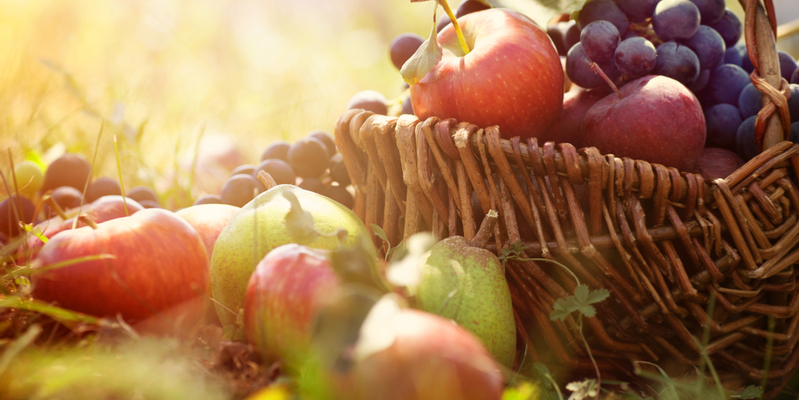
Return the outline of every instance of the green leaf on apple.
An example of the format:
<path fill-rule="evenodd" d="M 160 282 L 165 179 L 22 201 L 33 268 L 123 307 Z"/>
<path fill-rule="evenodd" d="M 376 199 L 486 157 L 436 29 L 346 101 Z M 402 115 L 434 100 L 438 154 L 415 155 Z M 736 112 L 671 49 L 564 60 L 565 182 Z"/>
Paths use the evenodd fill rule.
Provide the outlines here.
<path fill-rule="evenodd" d="M 433 15 L 433 22 L 431 32 L 428 38 L 406 62 L 403 66 L 400 72 L 405 82 L 411 85 L 415 84 L 420 81 L 423 77 L 441 61 L 443 55 L 443 51 L 437 40 L 436 19 L 436 13 L 439 4 L 437 0 L 435 3 Z"/>
<path fill-rule="evenodd" d="M 290 210 L 286 217 L 287 231 L 296 243 L 305 245 L 310 243 L 317 239 L 318 233 L 315 229 L 314 220 L 310 213 L 302 208 L 295 194 L 290 191 L 283 191 L 282 194 L 286 200 L 290 202 L 291 206 Z"/>

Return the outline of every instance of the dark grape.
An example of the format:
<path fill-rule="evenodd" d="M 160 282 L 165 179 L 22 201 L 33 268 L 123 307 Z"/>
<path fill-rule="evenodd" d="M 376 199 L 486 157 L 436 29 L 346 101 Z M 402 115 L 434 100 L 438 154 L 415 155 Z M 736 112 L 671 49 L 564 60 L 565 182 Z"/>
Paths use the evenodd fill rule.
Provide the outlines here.
<path fill-rule="evenodd" d="M 565 56 L 568 49 L 565 45 L 564 38 L 564 33 L 558 26 L 559 22 L 555 25 L 549 26 L 547 28 L 547 33 L 554 45 L 558 54 L 561 56 Z"/>
<path fill-rule="evenodd" d="M 693 36 L 697 31 L 700 25 L 700 13 L 697 7 L 693 3 L 688 0 L 662 0 L 657 5 L 654 12 L 652 20 L 653 29 L 660 39 L 666 41 L 680 39 L 687 39 Z"/>
<path fill-rule="evenodd" d="M 742 89 L 750 83 L 750 76 L 741 68 L 731 64 L 724 64 L 711 71 L 709 81 L 705 89 L 711 96 L 711 98 L 715 104 L 726 103 L 738 106 L 738 99 Z"/>
<path fill-rule="evenodd" d="M 735 46 L 727 48 L 723 57 L 723 63 L 728 64 L 732 64 L 741 67 L 743 62 L 743 57 L 745 52 L 744 45 L 735 45 Z"/>
<path fill-rule="evenodd" d="M 566 48 L 567 52 L 576 44 L 580 42 L 580 37 L 581 31 L 578 25 L 573 19 L 565 23 L 564 35 L 564 44 Z M 563 55 L 566 56 L 566 54 Z"/>
<path fill-rule="evenodd" d="M 346 108 L 347 110 L 356 109 L 363 109 L 367 111 L 370 111 L 376 114 L 385 115 L 387 114 L 387 105 L 386 107 L 387 100 L 383 94 L 373 90 L 366 90 L 358 93 L 351 97 L 347 104 Z"/>
<path fill-rule="evenodd" d="M 719 65 L 723 58 L 726 50 L 723 38 L 713 29 L 704 25 L 699 27 L 696 33 L 690 38 L 683 43 L 695 52 L 699 60 L 701 69 L 711 69 L 715 68 Z"/>
<path fill-rule="evenodd" d="M 290 147 L 287 158 L 289 163 L 298 176 L 306 178 L 309 177 L 315 178 L 321 176 L 328 168 L 328 163 L 329 159 L 324 143 L 312 138 L 305 138 L 296 142 Z"/>
<path fill-rule="evenodd" d="M 600 75 L 596 74 L 591 67 L 591 61 L 585 53 L 580 42 L 575 45 L 571 48 L 567 56 L 566 67 L 566 71 L 569 78 L 574 84 L 587 89 L 595 88 L 607 85 Z M 615 69 L 613 63 L 599 64 L 605 72 L 607 67 L 610 70 Z M 614 78 L 607 73 L 610 78 Z"/>
<path fill-rule="evenodd" d="M 689 48 L 672 41 L 664 43 L 657 48 L 656 66 L 653 73 L 666 76 L 676 80 L 688 87 L 695 82 L 700 73 L 700 65 L 697 55 Z"/>
<path fill-rule="evenodd" d="M 255 197 L 258 186 L 258 182 L 250 175 L 241 174 L 230 177 L 224 184 L 221 191 L 221 199 L 222 203 L 232 205 L 238 207 L 242 207 L 251 201 Z"/>
<path fill-rule="evenodd" d="M 35 221 L 35 205 L 26 197 L 14 194 L 1 201 L 0 202 L 0 232 L 10 238 L 18 235 L 25 231 L 20 228 L 19 223 L 21 221 L 27 224 Z"/>
<path fill-rule="evenodd" d="M 196 199 L 193 205 L 212 204 L 223 204 L 220 196 L 218 195 L 212 194 L 208 194 L 200 197 Z"/>
<path fill-rule="evenodd" d="M 751 116 L 743 121 L 738 128 L 736 136 L 736 147 L 737 153 L 744 161 L 748 161 L 757 155 L 758 151 L 755 139 L 755 126 L 756 116 Z"/>
<path fill-rule="evenodd" d="M 256 168 L 256 166 L 251 164 L 243 164 L 233 169 L 229 175 L 230 176 L 232 176 L 240 174 L 252 175 Z"/>
<path fill-rule="evenodd" d="M 616 2 L 619 7 L 627 16 L 630 21 L 640 23 L 651 17 L 654 11 L 656 6 L 660 0 L 616 0 Z"/>
<path fill-rule="evenodd" d="M 790 130 L 790 134 L 788 140 L 796 144 L 798 143 L 798 122 L 792 122 Z"/>
<path fill-rule="evenodd" d="M 620 41 L 619 32 L 614 25 L 607 21 L 595 21 L 583 27 L 580 37 L 580 42 L 586 55 L 593 61 L 598 62 L 607 62 L 611 60 Z"/>
<path fill-rule="evenodd" d="M 742 35 L 743 26 L 739 18 L 731 10 L 726 9 L 721 19 L 708 25 L 717 31 L 724 39 L 726 47 L 729 48 L 737 44 Z"/>
<path fill-rule="evenodd" d="M 710 70 L 701 70 L 696 80 L 689 87 L 690 90 L 696 94 L 701 92 L 707 85 L 710 78 Z"/>
<path fill-rule="evenodd" d="M 313 178 L 304 178 L 298 186 L 303 189 L 306 190 L 321 194 L 324 194 L 326 187 L 319 179 Z"/>
<path fill-rule="evenodd" d="M 82 192 L 89 178 L 91 168 L 87 160 L 83 155 L 70 153 L 66 153 L 52 162 L 48 167 L 44 175 L 44 182 L 40 192 L 44 193 L 62 186 L 69 186 L 77 189 Z"/>
<path fill-rule="evenodd" d="M 150 200 L 143 200 L 138 203 L 146 209 L 158 208 L 162 208 L 160 204 L 158 202 Z"/>
<path fill-rule="evenodd" d="M 311 132 L 306 136 L 308 137 L 316 139 L 320 141 L 325 145 L 328 152 L 329 157 L 330 157 L 337 153 L 337 150 L 335 142 L 332 136 L 327 132 L 323 130 L 316 130 Z"/>
<path fill-rule="evenodd" d="M 345 165 L 341 154 L 337 154 L 330 158 L 330 175 L 333 180 L 338 183 L 342 186 L 346 186 L 351 183 L 350 178 Z"/>
<path fill-rule="evenodd" d="M 793 84 L 798 84 L 798 69 L 795 69 L 795 70 L 789 82 Z"/>
<path fill-rule="evenodd" d="M 287 153 L 291 143 L 281 140 L 275 141 L 266 147 L 261 156 L 260 161 L 263 161 L 269 159 L 279 159 L 285 161 L 287 160 Z"/>
<path fill-rule="evenodd" d="M 158 202 L 158 198 L 154 191 L 150 187 L 146 186 L 135 186 L 125 193 L 126 197 L 127 197 L 141 203 L 141 201 L 148 200 L 154 201 Z"/>
<path fill-rule="evenodd" d="M 324 195 L 340 203 L 346 207 L 352 209 L 354 205 L 354 199 L 352 195 L 345 187 L 341 186 L 332 186 L 334 185 L 326 187 Z"/>
<path fill-rule="evenodd" d="M 791 96 L 788 101 L 788 105 L 790 112 L 792 122 L 798 121 L 798 107 L 800 106 L 798 102 L 798 95 L 799 97 L 798 90 L 799 86 L 796 84 L 790 84 Z"/>
<path fill-rule="evenodd" d="M 627 16 L 617 5 L 613 0 L 595 0 L 590 2 L 585 3 L 579 14 L 578 21 L 578 26 L 581 30 L 592 22 L 602 20 L 610 22 L 616 27 L 621 35 L 627 31 L 629 23 Z"/>
<path fill-rule="evenodd" d="M 752 73 L 754 70 L 754 65 L 753 65 L 746 47 L 743 53 L 742 54 L 742 61 L 741 68 L 748 74 Z"/>
<path fill-rule="evenodd" d="M 732 105 L 723 103 L 712 106 L 705 113 L 707 130 L 706 143 L 706 147 L 717 147 L 732 148 L 736 142 L 737 131 L 742 121 L 738 108 Z"/>
<path fill-rule="evenodd" d="M 414 113 L 413 106 L 411 101 L 410 96 L 405 98 L 402 104 L 402 108 L 401 113 L 403 115 L 415 115 Z"/>
<path fill-rule="evenodd" d="M 390 44 L 390 57 L 393 64 L 399 71 L 405 63 L 417 50 L 423 42 L 424 40 L 420 35 L 413 33 L 402 33 L 395 37 Z"/>
<path fill-rule="evenodd" d="M 725 15 L 725 0 L 691 0 L 697 7 L 701 16 L 701 24 L 708 25 L 717 22 Z"/>
<path fill-rule="evenodd" d="M 491 8 L 485 4 L 478 1 L 472 0 L 466 0 L 460 4 L 455 13 L 456 17 L 459 18 L 465 15 L 480 11 L 482 11 Z"/>
<path fill-rule="evenodd" d="M 266 187 L 257 178 L 258 172 L 263 171 L 269 174 L 277 184 L 296 184 L 296 175 L 292 167 L 286 162 L 282 160 L 271 159 L 269 160 L 265 160 L 260 163 L 252 173 L 251 176 L 258 181 L 259 192 L 266 190 Z"/>
<path fill-rule="evenodd" d="M 121 195 L 121 188 L 117 180 L 109 177 L 99 177 L 90 183 L 86 191 L 85 199 L 87 203 L 91 203 L 103 196 L 110 195 Z"/>
<path fill-rule="evenodd" d="M 618 45 L 614 55 L 614 63 L 617 68 L 623 75 L 629 79 L 634 79 L 646 75 L 652 71 L 656 64 L 657 53 L 656 49 L 652 43 L 646 39 L 641 37 L 635 37 L 624 40 Z"/>
<path fill-rule="evenodd" d="M 81 205 L 83 198 L 81 191 L 69 186 L 63 186 L 54 190 L 50 193 L 50 197 L 64 210 L 67 210 L 78 207 Z M 44 209 L 46 217 L 50 218 L 49 207 L 45 207 Z"/>
<path fill-rule="evenodd" d="M 798 68 L 796 61 L 792 57 L 791 55 L 783 51 L 778 51 L 778 55 L 782 78 L 788 82 L 792 80 L 792 76 Z"/>
<path fill-rule="evenodd" d="M 751 83 L 742 89 L 738 99 L 738 108 L 742 119 L 745 119 L 755 115 L 762 109 L 762 93 Z"/>

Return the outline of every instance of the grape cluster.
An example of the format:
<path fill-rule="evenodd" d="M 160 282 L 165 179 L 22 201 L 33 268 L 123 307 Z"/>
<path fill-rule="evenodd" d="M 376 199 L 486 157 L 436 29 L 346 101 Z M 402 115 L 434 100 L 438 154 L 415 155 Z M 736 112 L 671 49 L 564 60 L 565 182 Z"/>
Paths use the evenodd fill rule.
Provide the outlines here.
<path fill-rule="evenodd" d="M 762 109 L 762 94 L 751 83 L 749 74 L 754 70 L 745 46 L 740 41 L 743 29 L 742 21 L 730 10 L 725 8 L 725 0 L 596 0 L 586 3 L 579 12 L 576 21 L 558 18 L 550 22 L 547 31 L 560 55 L 566 57 L 566 74 L 574 84 L 587 89 L 603 88 L 609 85 L 592 67 L 593 63 L 619 87 L 636 78 L 651 74 L 667 76 L 680 82 L 693 92 L 703 107 L 707 124 L 707 136 L 706 147 L 718 147 L 735 151 L 745 161 L 757 154 L 754 136 L 755 115 Z M 791 139 L 797 142 L 797 87 L 798 64 L 788 53 L 779 52 L 781 74 L 790 84 L 792 95 L 789 105 L 792 115 Z"/>
<path fill-rule="evenodd" d="M 264 149 L 258 165 L 244 164 L 233 169 L 223 186 L 219 195 L 209 194 L 199 197 L 194 204 L 206 204 L 221 203 L 242 207 L 266 190 L 266 186 L 258 179 L 259 172 L 263 171 L 269 174 L 277 184 L 291 184 L 321 194 L 339 202 L 352 209 L 355 200 L 347 187 L 350 182 L 341 154 L 339 154 L 333 138 L 329 133 L 321 130 L 314 130 L 293 144 L 282 140 L 274 141 Z"/>

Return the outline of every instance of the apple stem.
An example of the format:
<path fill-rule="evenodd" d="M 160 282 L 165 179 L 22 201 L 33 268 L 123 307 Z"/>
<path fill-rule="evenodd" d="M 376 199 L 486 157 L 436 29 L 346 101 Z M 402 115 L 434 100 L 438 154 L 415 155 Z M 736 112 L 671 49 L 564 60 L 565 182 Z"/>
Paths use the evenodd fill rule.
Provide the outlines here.
<path fill-rule="evenodd" d="M 599 75 L 603 78 L 616 94 L 621 100 L 623 97 L 621 93 L 617 87 L 613 82 L 595 62 L 592 62 L 590 66 L 595 73 Z"/>
<path fill-rule="evenodd" d="M 473 239 L 469 243 L 470 246 L 475 247 L 484 248 L 492 237 L 495 225 L 496 225 L 498 214 L 495 210 L 490 210 L 485 217 L 482 222 L 478 231 Z"/>
<path fill-rule="evenodd" d="M 451 9 L 447 0 L 439 0 L 440 5 L 442 6 L 445 12 L 448 16 L 455 28 L 458 39 L 463 51 L 464 51 L 464 55 L 469 54 L 470 50 L 467 44 L 462 31 L 456 17 Z"/>
<path fill-rule="evenodd" d="M 277 186 L 277 184 L 270 174 L 262 170 L 257 174 L 257 177 L 262 184 L 266 187 L 266 190 L 268 190 L 276 186 Z"/>
<path fill-rule="evenodd" d="M 90 218 L 88 214 L 83 214 L 78 217 L 78 221 L 82 222 L 93 229 L 98 229 L 98 225 Z"/>
<path fill-rule="evenodd" d="M 43 199 L 56 213 L 62 220 L 66 221 L 68 218 L 63 210 L 57 202 L 49 195 L 45 195 Z"/>

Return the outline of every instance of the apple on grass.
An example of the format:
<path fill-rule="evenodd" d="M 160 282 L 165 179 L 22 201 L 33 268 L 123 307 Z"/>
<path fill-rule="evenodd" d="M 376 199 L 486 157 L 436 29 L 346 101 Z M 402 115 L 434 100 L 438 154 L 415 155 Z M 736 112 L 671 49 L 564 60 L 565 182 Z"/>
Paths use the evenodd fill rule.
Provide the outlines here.
<path fill-rule="evenodd" d="M 35 267 L 38 271 L 32 275 L 33 298 L 54 303 L 60 307 L 100 317 L 116 318 L 117 314 L 127 322 L 140 322 L 188 303 L 202 303 L 209 293 L 208 257 L 201 238 L 191 225 L 173 213 L 162 209 L 146 209 L 127 217 L 118 218 L 92 226 L 63 231 L 52 237 L 41 249 Z M 199 309 L 183 317 L 184 321 L 195 321 L 205 310 Z M 69 264 L 69 261 L 92 256 L 96 258 Z"/>
<path fill-rule="evenodd" d="M 498 125 L 503 138 L 537 136 L 546 132 L 561 110 L 564 88 L 564 77 L 559 56 L 546 32 L 526 16 L 507 9 L 491 9 L 462 16 L 458 21 L 469 51 L 465 51 L 452 24 L 446 27 L 436 37 L 433 29 L 430 37 L 403 67 L 401 73 L 410 87 L 411 101 L 415 113 L 421 120 L 431 117 L 452 118 L 484 127 Z"/>
<path fill-rule="evenodd" d="M 193 226 L 203 241 L 210 261 L 212 255 L 214 246 L 219 235 L 233 215 L 241 208 L 225 204 L 202 204 L 188 207 L 174 213 L 186 220 L 189 224 Z"/>

